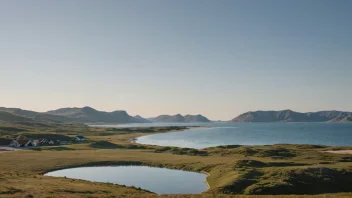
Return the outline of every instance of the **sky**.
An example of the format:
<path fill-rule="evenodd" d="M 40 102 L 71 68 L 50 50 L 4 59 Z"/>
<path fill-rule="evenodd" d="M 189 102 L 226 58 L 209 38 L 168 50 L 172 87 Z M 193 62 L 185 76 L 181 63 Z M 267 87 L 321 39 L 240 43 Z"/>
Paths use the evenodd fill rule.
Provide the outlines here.
<path fill-rule="evenodd" d="M 246 111 L 290 109 L 303 112 L 323 110 L 337 110 L 352 111 L 352 0 L 218 0 L 147 0 L 101 0 L 58 0 L 54 1 L 38 0 L 1 0 L 0 8 L 0 106 L 28 109 L 42 112 L 63 107 L 78 107 L 89 106 L 103 111 L 125 110 L 131 115 L 140 115 L 144 117 L 151 117 L 163 114 L 202 114 L 213 120 L 229 120 Z"/>

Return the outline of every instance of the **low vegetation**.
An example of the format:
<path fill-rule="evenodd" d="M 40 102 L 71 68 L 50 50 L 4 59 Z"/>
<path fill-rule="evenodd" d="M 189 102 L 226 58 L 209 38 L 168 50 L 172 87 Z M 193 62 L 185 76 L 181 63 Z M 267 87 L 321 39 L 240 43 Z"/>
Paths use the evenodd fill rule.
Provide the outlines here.
<path fill-rule="evenodd" d="M 46 146 L 12 152 L 0 152 L 1 159 L 0 168 L 0 197 L 141 197 L 209 197 L 258 198 L 273 197 L 265 195 L 279 194 L 275 198 L 322 197 L 327 198 L 334 197 L 343 198 L 352 196 L 351 180 L 352 176 L 352 155 L 344 155 L 322 152 L 328 150 L 345 150 L 352 149 L 352 147 L 332 147 L 317 145 L 284 145 L 250 146 L 230 145 L 200 149 L 154 146 L 137 144 L 130 141 L 141 135 L 166 132 L 185 129 L 185 127 L 158 127 L 136 128 L 107 128 L 89 127 L 78 124 L 44 124 L 20 122 L 22 123 L 1 123 L 0 127 L 18 128 L 22 130 L 8 130 L 0 135 L 0 143 L 5 142 L 21 135 L 33 138 L 39 138 L 44 136 L 71 139 L 77 135 L 84 135 L 89 141 L 78 144 L 55 146 Z M 112 165 L 144 165 L 209 173 L 207 183 L 211 186 L 208 190 L 200 195 L 167 195 L 159 196 L 151 192 L 133 187 L 105 183 L 91 182 L 75 179 L 48 177 L 42 175 L 49 171 L 73 167 L 90 166 L 110 166 Z"/>
<path fill-rule="evenodd" d="M 173 154 L 179 155 L 183 155 L 200 156 L 207 156 L 208 154 L 208 152 L 204 150 L 200 150 L 191 148 L 187 148 L 169 147 L 163 147 L 161 148 L 155 149 L 155 151 L 156 153 L 169 152 Z"/>

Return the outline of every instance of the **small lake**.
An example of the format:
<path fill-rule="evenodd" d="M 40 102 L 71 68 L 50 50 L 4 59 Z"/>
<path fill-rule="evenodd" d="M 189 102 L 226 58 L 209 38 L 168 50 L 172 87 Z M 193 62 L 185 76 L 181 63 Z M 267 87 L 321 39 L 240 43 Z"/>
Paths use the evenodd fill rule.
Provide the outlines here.
<path fill-rule="evenodd" d="M 73 168 L 55 171 L 45 174 L 46 176 L 63 177 L 86 180 L 96 182 L 106 182 L 123 185 L 139 187 L 146 190 L 159 194 L 198 194 L 207 190 L 207 186 L 205 183 L 207 175 L 199 173 L 163 168 L 159 168 L 144 166 L 105 166 L 103 167 L 89 167 Z"/>

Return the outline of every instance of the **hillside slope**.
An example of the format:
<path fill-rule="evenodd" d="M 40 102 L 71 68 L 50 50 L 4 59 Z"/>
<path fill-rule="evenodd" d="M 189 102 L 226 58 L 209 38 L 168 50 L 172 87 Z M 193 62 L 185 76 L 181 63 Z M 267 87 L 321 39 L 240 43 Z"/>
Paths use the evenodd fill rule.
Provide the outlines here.
<path fill-rule="evenodd" d="M 30 121 L 49 122 L 71 122 L 72 120 L 66 117 L 57 115 L 52 115 L 44 113 L 41 113 L 33 111 L 25 110 L 18 108 L 10 108 L 0 107 L 0 111 L 10 113 L 14 115 L 15 115 L 26 118 L 30 118 L 30 119 L 26 121 Z M 9 119 L 8 121 L 10 121 Z"/>
<path fill-rule="evenodd" d="M 136 118 L 129 115 L 128 115 L 126 111 L 117 111 L 109 112 L 99 111 L 94 109 L 90 107 L 84 107 L 82 108 L 63 108 L 46 112 L 48 114 L 59 116 L 64 116 L 71 119 L 76 122 L 87 123 L 100 123 L 98 122 L 105 123 L 134 123 L 147 122 L 140 118 Z"/>
<path fill-rule="evenodd" d="M 0 121 L 11 122 L 19 122 L 28 121 L 32 121 L 32 119 L 16 115 L 15 114 L 3 111 L 0 111 Z"/>
<path fill-rule="evenodd" d="M 352 112 L 332 111 L 325 111 L 313 112 L 303 113 L 297 112 L 290 110 L 284 110 L 280 111 L 261 111 L 247 112 L 242 114 L 231 120 L 233 122 L 351 122 Z"/>
<path fill-rule="evenodd" d="M 182 116 L 181 114 L 177 114 L 175 115 L 161 115 L 154 118 L 150 118 L 150 119 L 152 122 L 169 123 L 182 123 L 199 122 L 211 122 L 207 118 L 201 115 L 190 115 Z"/>

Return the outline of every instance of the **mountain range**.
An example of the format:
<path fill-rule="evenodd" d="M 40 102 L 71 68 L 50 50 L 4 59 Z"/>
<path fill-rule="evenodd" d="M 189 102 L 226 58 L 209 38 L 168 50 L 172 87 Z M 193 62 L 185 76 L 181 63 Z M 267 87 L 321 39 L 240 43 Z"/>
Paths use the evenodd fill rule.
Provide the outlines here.
<path fill-rule="evenodd" d="M 280 111 L 261 111 L 247 112 L 242 114 L 231 120 L 233 122 L 352 122 L 352 112 L 334 111 L 323 111 L 303 113 L 297 112 L 290 110 L 282 110 Z"/>
<path fill-rule="evenodd" d="M 110 112 L 99 111 L 94 109 L 90 107 L 84 107 L 82 108 L 63 108 L 46 112 L 44 113 L 47 114 L 58 116 L 62 116 L 66 117 L 70 119 L 74 122 L 87 123 L 144 123 L 151 122 L 139 116 L 137 117 L 130 116 L 127 112 L 122 110 Z"/>
<path fill-rule="evenodd" d="M 149 118 L 152 122 L 165 123 L 182 123 L 199 122 L 210 122 L 210 120 L 203 116 L 199 114 L 200 115 L 188 115 L 182 116 L 181 114 L 178 114 L 174 115 L 161 115 L 154 118 Z"/>
<path fill-rule="evenodd" d="M 0 115 L 0 120 L 5 121 L 29 121 L 48 122 L 71 122 L 71 119 L 68 118 L 63 116 L 46 114 L 47 113 L 41 113 L 33 111 L 25 110 L 18 108 L 10 108 L 0 107 L 0 111 L 1 117 Z"/>
<path fill-rule="evenodd" d="M 101 111 L 96 110 L 90 107 L 76 108 L 78 107 L 70 108 L 62 108 L 45 112 L 38 112 L 20 109 L 18 108 L 10 108 L 0 107 L 0 121 L 13 122 L 27 122 L 31 121 L 42 122 L 66 122 L 89 123 L 149 123 L 153 122 L 158 123 L 181 123 L 204 122 L 212 122 L 202 115 L 188 115 L 182 116 L 181 114 L 171 115 L 160 115 L 156 117 L 147 119 L 140 116 L 131 116 L 125 111 L 121 110 L 109 112 Z M 256 111 L 243 113 L 230 121 L 233 122 L 352 122 L 352 112 L 336 111 L 323 111 L 303 113 L 297 112 L 290 110 L 282 110 L 280 111 Z"/>
<path fill-rule="evenodd" d="M 139 123 L 162 122 L 210 122 L 207 118 L 201 115 L 190 115 L 182 116 L 179 114 L 172 116 L 163 115 L 155 118 L 150 119 L 146 119 L 138 115 L 133 117 L 128 114 L 127 112 L 122 110 L 110 112 L 99 111 L 90 107 L 76 108 L 78 107 L 70 108 L 62 108 L 41 113 L 39 112 L 24 110 L 17 108 L 10 108 L 0 107 L 0 121 L 6 121 L 19 122 L 26 121 L 49 122 L 67 122 L 90 123 Z"/>

